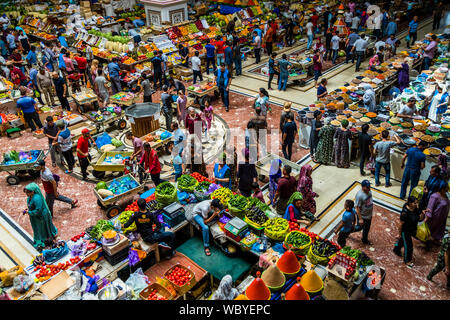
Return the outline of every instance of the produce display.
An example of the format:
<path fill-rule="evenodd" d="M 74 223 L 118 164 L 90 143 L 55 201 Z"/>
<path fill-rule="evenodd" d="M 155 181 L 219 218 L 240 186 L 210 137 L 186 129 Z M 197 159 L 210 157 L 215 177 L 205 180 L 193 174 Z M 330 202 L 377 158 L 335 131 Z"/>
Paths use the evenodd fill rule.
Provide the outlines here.
<path fill-rule="evenodd" d="M 71 258 L 65 263 L 59 263 L 55 265 L 52 264 L 48 265 L 44 262 L 40 265 L 36 266 L 33 270 L 35 272 L 39 272 L 34 276 L 36 277 L 35 282 L 43 282 L 49 279 L 53 276 L 57 274 L 62 270 L 66 270 L 70 267 L 76 264 L 81 261 L 81 257 L 77 256 L 73 258 Z"/>
<path fill-rule="evenodd" d="M 129 176 L 125 176 L 123 177 L 118 179 L 114 179 L 108 183 L 102 184 L 99 187 L 100 181 L 97 185 L 96 188 L 98 192 L 102 197 L 105 200 L 124 193 L 136 188 L 140 185 L 133 179 Z M 104 193 L 103 189 L 106 184 L 106 189 L 112 193 L 112 195 L 109 193 Z M 103 195 L 107 195 L 104 198 Z"/>
<path fill-rule="evenodd" d="M 311 244 L 311 240 L 310 236 L 302 232 L 298 231 L 291 231 L 286 237 L 285 242 L 284 242 L 288 247 L 297 248 L 304 248 L 310 245 Z"/>
<path fill-rule="evenodd" d="M 207 182 L 214 183 L 214 180 L 210 179 L 207 178 L 197 172 L 193 172 L 195 173 L 191 173 L 191 176 L 195 178 L 199 183 L 201 183 L 205 181 Z"/>
<path fill-rule="evenodd" d="M 177 181 L 177 186 L 180 191 L 184 191 L 190 193 L 194 192 L 195 187 L 198 185 L 198 181 L 193 177 L 190 175 L 186 174 L 181 176 L 180 176 Z"/>
<path fill-rule="evenodd" d="M 357 263 L 357 265 L 364 266 L 368 266 L 376 264 L 363 252 L 357 249 L 351 249 L 351 247 L 347 246 L 346 246 L 339 251 L 340 252 L 350 257 L 356 259 Z"/>
<path fill-rule="evenodd" d="M 269 219 L 265 213 L 261 209 L 257 207 L 252 207 L 254 208 L 249 209 L 246 214 L 246 218 L 257 225 L 257 227 L 261 226 Z"/>
<path fill-rule="evenodd" d="M 289 225 L 289 231 L 299 230 L 300 228 L 298 223 L 292 221 L 288 221 Z"/>
<path fill-rule="evenodd" d="M 156 289 L 153 289 L 149 294 L 147 298 L 147 300 L 167 300 L 167 298 L 160 294 L 158 292 Z"/>
<path fill-rule="evenodd" d="M 98 220 L 95 226 L 90 230 L 89 234 L 92 239 L 99 240 L 102 238 L 104 232 L 108 231 L 109 230 L 113 230 L 114 228 L 113 224 L 110 222 L 106 220 L 100 219 L 102 220 Z"/>
<path fill-rule="evenodd" d="M 72 237 L 71 240 L 71 241 L 75 242 L 84 237 L 85 236 L 85 232 L 83 232 L 79 234 Z"/>
<path fill-rule="evenodd" d="M 161 183 L 156 187 L 155 192 L 155 198 L 160 208 L 163 208 L 176 201 L 177 201 L 177 191 L 174 185 L 169 182 L 165 182 Z"/>
<path fill-rule="evenodd" d="M 229 200 L 228 203 L 228 207 L 231 212 L 240 212 L 244 211 L 247 207 L 248 206 L 248 202 L 247 198 L 241 195 L 232 195 Z"/>
<path fill-rule="evenodd" d="M 248 208 L 254 208 L 256 207 L 263 211 L 271 210 L 269 206 L 266 204 L 262 202 L 257 198 L 253 197 L 249 197 L 248 200 Z"/>
<path fill-rule="evenodd" d="M 22 151 L 18 152 L 14 150 L 13 150 L 3 154 L 3 160 L 2 164 L 7 165 L 13 165 L 27 163 L 32 163 L 36 161 L 41 151 L 37 150 L 33 150 L 25 152 Z"/>
<path fill-rule="evenodd" d="M 211 195 L 211 199 L 219 199 L 222 205 L 226 207 L 228 206 L 228 202 L 233 194 L 231 190 L 227 188 L 221 187 L 213 192 Z"/>
<path fill-rule="evenodd" d="M 207 181 L 203 181 L 199 183 L 195 186 L 195 191 L 202 192 L 202 193 L 206 193 L 208 191 L 211 184 L 211 182 Z"/>
<path fill-rule="evenodd" d="M 195 84 L 188 87 L 187 90 L 192 91 L 199 93 L 206 92 L 204 91 L 210 90 L 210 89 L 215 87 L 215 84 L 211 82 L 207 82 L 209 83 L 199 84 Z"/>
<path fill-rule="evenodd" d="M 165 276 L 167 279 L 176 285 L 180 287 L 184 285 L 192 280 L 192 276 L 190 272 L 185 269 L 178 266 L 176 266 L 168 272 Z"/>
<path fill-rule="evenodd" d="M 312 263 L 317 264 L 326 265 L 331 257 L 340 250 L 340 247 L 327 239 L 322 239 L 316 236 L 316 238 L 310 247 L 308 254 L 308 258 Z"/>
<path fill-rule="evenodd" d="M 130 219 L 134 212 L 135 211 L 124 211 L 120 214 L 119 219 L 119 220 L 122 226 L 123 225 Z M 122 227 L 122 232 L 125 233 L 132 232 L 137 230 L 136 225 L 134 222 L 127 228 Z"/>
<path fill-rule="evenodd" d="M 343 252 L 338 252 L 335 257 L 334 257 L 330 260 L 328 264 L 328 268 L 331 269 L 335 266 L 333 265 L 339 265 L 345 268 L 346 272 L 344 276 L 346 278 L 344 279 L 349 279 L 352 275 L 354 272 L 356 268 L 357 260 L 354 258 L 352 258 L 347 255 L 342 253 Z"/>
<path fill-rule="evenodd" d="M 274 240 L 281 241 L 283 240 L 288 232 L 289 228 L 289 224 L 288 223 L 285 219 L 278 217 L 275 218 L 272 218 L 265 222 L 263 226 L 264 226 L 264 233 L 270 238 Z"/>

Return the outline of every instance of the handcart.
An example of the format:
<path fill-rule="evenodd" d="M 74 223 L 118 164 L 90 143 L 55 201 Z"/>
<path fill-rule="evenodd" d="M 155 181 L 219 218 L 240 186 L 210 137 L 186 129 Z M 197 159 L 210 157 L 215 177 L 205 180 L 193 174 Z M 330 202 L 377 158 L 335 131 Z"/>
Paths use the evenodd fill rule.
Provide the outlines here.
<path fill-rule="evenodd" d="M 103 199 L 94 187 L 94 193 L 97 198 L 97 204 L 104 210 L 106 210 L 106 214 L 109 219 L 113 218 L 119 214 L 123 211 L 120 205 L 120 200 L 130 197 L 134 195 L 143 190 L 144 185 L 139 183 L 130 173 L 118 179 L 124 179 L 128 177 L 135 181 L 138 185 L 137 187 L 118 195 L 114 195 L 112 198 L 107 199 Z M 108 187 L 111 184 L 112 180 L 107 182 L 106 183 Z"/>
<path fill-rule="evenodd" d="M 72 97 L 74 101 L 77 106 L 77 109 L 80 114 L 82 114 L 86 111 L 87 107 L 93 105 L 94 109 L 98 109 L 98 98 L 97 96 L 92 89 L 89 89 L 83 92 L 74 93 L 73 92 Z"/>
<path fill-rule="evenodd" d="M 125 119 L 124 120 L 125 113 L 122 109 L 122 111 L 120 115 L 113 115 L 112 113 L 108 115 L 103 114 L 101 115 L 95 112 L 89 112 L 85 114 L 87 118 L 95 123 L 97 130 L 97 132 L 104 131 L 106 126 L 115 126 L 121 130 L 123 130 L 127 127 L 127 123 Z M 101 118 L 97 117 L 101 116 Z"/>
<path fill-rule="evenodd" d="M 44 160 L 50 151 L 44 152 L 44 150 L 36 150 L 40 152 L 35 161 L 26 163 L 11 164 L 9 165 L 5 164 L 5 162 L 0 163 L 0 172 L 8 172 L 9 176 L 7 176 L 6 180 L 9 185 L 15 185 L 19 184 L 20 180 L 20 175 L 28 174 L 34 179 L 40 176 L 40 171 L 33 166 L 40 160 Z"/>
<path fill-rule="evenodd" d="M 93 169 L 92 174 L 96 179 L 102 179 L 105 175 L 107 171 L 114 172 L 124 172 L 125 167 L 125 163 L 117 164 L 105 163 L 104 161 L 106 157 L 115 157 L 116 155 L 120 155 L 124 158 L 129 157 L 134 153 L 130 151 L 111 151 L 109 152 L 104 152 L 100 157 L 95 164 L 91 163 Z"/>
<path fill-rule="evenodd" d="M 208 81 L 204 81 L 197 84 L 193 86 L 202 88 L 202 91 L 197 91 L 189 89 L 189 86 L 187 89 L 188 94 L 190 95 L 198 98 L 201 105 L 204 105 L 205 100 L 209 98 L 206 97 L 209 97 L 212 92 L 214 94 L 214 98 L 217 99 L 221 96 L 220 95 L 218 88 L 215 84 L 209 83 Z M 208 88 L 203 89 L 206 85 L 210 85 L 210 87 Z"/>

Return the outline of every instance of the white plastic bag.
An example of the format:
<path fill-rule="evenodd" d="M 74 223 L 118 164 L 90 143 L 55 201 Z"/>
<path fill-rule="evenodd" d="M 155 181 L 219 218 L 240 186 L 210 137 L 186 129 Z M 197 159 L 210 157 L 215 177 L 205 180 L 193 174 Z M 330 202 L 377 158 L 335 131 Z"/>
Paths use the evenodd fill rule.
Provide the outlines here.
<path fill-rule="evenodd" d="M 138 294 L 149 285 L 149 280 L 147 276 L 143 273 L 142 268 L 138 268 L 133 274 L 132 273 L 125 283 L 129 288 L 131 288 L 134 292 Z"/>

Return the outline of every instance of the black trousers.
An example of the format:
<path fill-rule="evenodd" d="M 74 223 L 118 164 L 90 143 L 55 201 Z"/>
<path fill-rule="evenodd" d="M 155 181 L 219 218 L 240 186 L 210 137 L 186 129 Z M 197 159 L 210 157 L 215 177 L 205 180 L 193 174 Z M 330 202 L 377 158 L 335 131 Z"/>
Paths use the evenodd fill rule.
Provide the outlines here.
<path fill-rule="evenodd" d="M 145 96 L 144 94 L 143 101 L 144 102 L 152 102 L 152 96 L 151 95 L 149 96 Z"/>
<path fill-rule="evenodd" d="M 248 197 L 252 196 L 251 195 L 251 190 L 247 190 L 239 188 L 239 190 L 243 196 Z"/>
<path fill-rule="evenodd" d="M 270 57 L 273 51 L 273 42 L 266 42 L 266 48 L 268 56 Z"/>
<path fill-rule="evenodd" d="M 256 62 L 257 65 L 260 61 L 260 56 L 261 48 L 255 48 L 254 51 Z"/>
<path fill-rule="evenodd" d="M 153 234 L 142 237 L 145 242 L 152 243 L 159 243 L 164 242 L 172 248 L 173 248 L 173 243 L 175 238 L 175 234 L 171 232 L 156 231 Z M 170 250 L 173 251 L 173 250 L 174 249 Z"/>
<path fill-rule="evenodd" d="M 154 78 L 154 86 L 155 90 L 157 87 L 157 83 L 159 80 L 160 84 L 160 88 L 162 88 L 163 84 L 163 77 L 162 72 L 155 72 L 153 76 Z"/>
<path fill-rule="evenodd" d="M 64 109 L 68 111 L 70 111 L 70 106 L 68 101 L 66 97 L 65 97 L 61 94 L 57 94 L 59 100 L 61 104 L 62 109 Z"/>
<path fill-rule="evenodd" d="M 363 219 L 362 232 L 362 241 L 363 243 L 367 243 L 369 241 L 368 238 L 369 230 L 370 232 L 371 222 L 372 218 L 368 219 Z"/>
<path fill-rule="evenodd" d="M 280 73 L 276 71 L 273 73 L 269 73 L 268 88 L 271 89 L 271 84 L 275 74 L 276 76 L 277 74 L 277 86 L 278 86 L 280 79 Z"/>
<path fill-rule="evenodd" d="M 206 73 L 209 75 L 210 64 L 211 65 L 213 66 L 213 70 L 216 71 L 217 69 L 217 67 L 215 61 L 215 57 L 206 57 Z"/>
<path fill-rule="evenodd" d="M 203 81 L 202 73 L 201 71 L 193 70 L 193 83 L 195 84 L 198 76 L 199 80 L 200 78 L 200 81 Z"/>
<path fill-rule="evenodd" d="M 365 162 L 368 158 L 369 159 L 370 154 L 368 153 L 364 153 L 364 151 L 361 155 L 360 162 L 360 173 L 362 174 L 364 172 L 364 168 Z"/>
<path fill-rule="evenodd" d="M 293 143 L 283 143 L 282 146 L 282 151 L 284 156 L 287 160 L 291 160 L 292 152 L 292 147 Z"/>
<path fill-rule="evenodd" d="M 87 178 L 88 172 L 87 174 L 87 169 L 89 165 L 89 162 L 87 157 L 83 158 L 79 158 L 80 166 L 83 178 Z"/>
<path fill-rule="evenodd" d="M 64 151 L 62 153 L 67 163 L 70 172 L 71 170 L 72 172 L 75 162 L 75 160 L 71 148 L 70 150 Z"/>
<path fill-rule="evenodd" d="M 31 129 L 33 131 L 35 131 L 37 126 L 39 129 L 43 128 L 43 126 L 37 113 L 38 112 L 32 112 L 28 113 L 22 113 L 24 114 L 24 118 L 28 125 Z M 35 127 L 35 123 L 36 125 Z"/>
<path fill-rule="evenodd" d="M 158 186 L 161 182 L 160 177 L 160 173 L 156 173 L 158 174 L 150 174 L 152 180 L 155 184 L 155 186 Z"/>
<path fill-rule="evenodd" d="M 350 232 L 346 232 L 340 231 L 338 235 L 337 243 L 342 247 L 345 247 L 346 245 L 346 241 L 350 234 Z"/>
<path fill-rule="evenodd" d="M 404 252 L 403 257 L 405 263 L 411 262 L 413 254 L 413 244 L 412 240 L 413 234 L 402 232 L 400 238 L 396 243 L 394 247 L 394 252 L 400 255 L 401 253 L 401 249 L 404 248 Z"/>
<path fill-rule="evenodd" d="M 409 42 L 407 42 L 407 48 L 410 48 L 410 44 L 413 45 L 414 45 L 414 44 L 417 39 L 417 31 L 415 32 L 410 32 L 409 34 L 411 43 Z"/>
<path fill-rule="evenodd" d="M 440 27 L 440 23 L 441 17 L 434 16 L 433 19 L 433 25 L 432 30 L 439 29 Z"/>
<path fill-rule="evenodd" d="M 324 55 L 324 60 L 331 60 L 333 51 L 331 48 L 326 48 L 326 51 Z"/>

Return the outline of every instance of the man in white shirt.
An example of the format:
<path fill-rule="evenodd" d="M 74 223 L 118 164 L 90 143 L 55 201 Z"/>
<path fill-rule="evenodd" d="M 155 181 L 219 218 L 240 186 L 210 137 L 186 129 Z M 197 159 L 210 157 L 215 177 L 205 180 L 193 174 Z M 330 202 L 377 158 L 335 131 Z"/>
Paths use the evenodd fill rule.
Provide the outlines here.
<path fill-rule="evenodd" d="M 374 23 L 375 27 L 374 34 L 377 38 L 377 39 L 381 39 L 382 37 L 382 29 L 381 31 L 383 15 L 382 14 L 378 14 L 374 19 Z"/>
<path fill-rule="evenodd" d="M 351 29 L 352 29 L 356 32 L 358 31 L 359 27 L 360 20 L 359 16 L 355 15 L 352 19 Z"/>
<path fill-rule="evenodd" d="M 313 30 L 314 26 L 310 18 L 307 24 L 306 23 L 307 35 L 308 40 L 307 45 L 307 46 L 308 51 L 311 47 L 313 42 L 314 37 L 314 33 Z"/>
<path fill-rule="evenodd" d="M 333 32 L 333 36 L 331 40 L 331 46 L 333 54 L 332 58 L 332 62 L 334 66 L 338 55 L 339 48 L 339 44 L 341 39 L 340 38 L 336 33 L 337 32 Z"/>
<path fill-rule="evenodd" d="M 344 20 L 348 28 L 349 27 L 350 27 L 352 23 L 353 14 L 349 11 L 349 10 L 348 8 L 344 14 Z"/>
<path fill-rule="evenodd" d="M 361 37 L 357 40 L 355 42 L 352 49 L 352 53 L 356 53 L 357 60 L 356 65 L 356 72 L 359 72 L 360 65 L 364 59 L 364 56 L 367 49 L 368 43 L 366 39 L 364 34 L 361 34 Z M 355 57 L 355 55 L 352 56 Z"/>
<path fill-rule="evenodd" d="M 385 42 L 381 40 L 381 37 L 380 40 L 379 40 L 375 43 L 376 53 L 379 53 L 380 51 L 380 47 L 386 47 L 386 43 Z"/>
<path fill-rule="evenodd" d="M 261 38 L 255 30 L 253 33 L 254 37 L 254 41 L 252 45 L 254 46 L 254 51 L 256 62 L 257 65 L 260 61 L 261 42 Z"/>
<path fill-rule="evenodd" d="M 193 81 L 194 85 L 196 82 L 198 76 L 201 82 L 203 79 L 201 71 L 201 61 L 199 57 L 199 51 L 195 51 L 195 55 L 191 59 L 192 68 L 193 72 Z"/>

